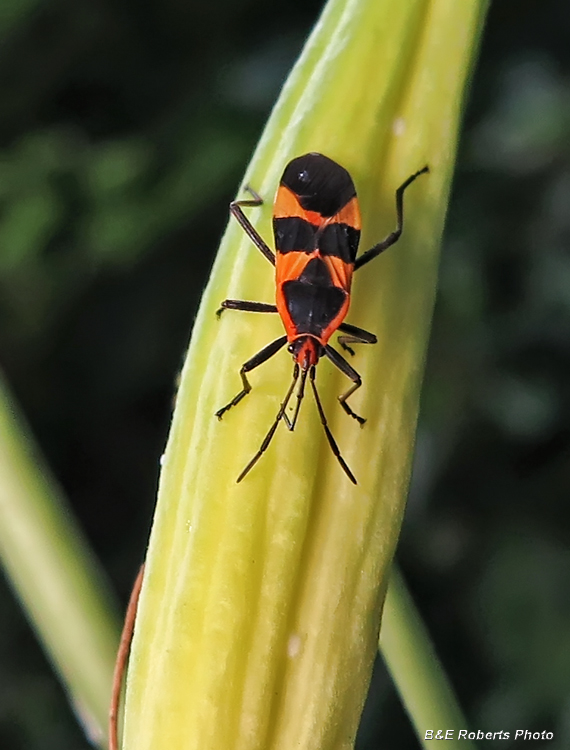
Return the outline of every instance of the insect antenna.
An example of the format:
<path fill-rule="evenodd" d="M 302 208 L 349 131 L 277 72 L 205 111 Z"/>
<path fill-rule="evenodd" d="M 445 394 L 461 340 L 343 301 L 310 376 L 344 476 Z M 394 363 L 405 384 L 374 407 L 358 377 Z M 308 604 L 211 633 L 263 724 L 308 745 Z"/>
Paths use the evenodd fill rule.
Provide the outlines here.
<path fill-rule="evenodd" d="M 336 457 L 345 473 L 352 482 L 356 485 L 357 481 L 342 456 L 335 440 L 328 426 L 327 420 L 323 410 L 317 390 L 315 380 L 315 366 L 313 365 L 310 369 L 310 381 L 320 418 L 330 446 L 333 453 Z"/>
<path fill-rule="evenodd" d="M 295 364 L 293 372 L 293 376 L 291 384 L 282 403 L 275 420 L 263 441 L 259 449 L 252 459 L 247 465 L 235 481 L 239 484 L 261 457 L 269 445 L 275 433 L 279 423 L 284 417 L 287 406 L 299 377 L 299 365 Z"/>
<path fill-rule="evenodd" d="M 291 420 L 284 411 L 283 418 L 286 423 L 289 430 L 292 431 L 294 430 L 300 409 L 301 403 L 304 397 L 305 387 L 308 371 L 307 369 L 302 369 L 299 387 L 297 394 L 297 401 L 293 417 Z"/>

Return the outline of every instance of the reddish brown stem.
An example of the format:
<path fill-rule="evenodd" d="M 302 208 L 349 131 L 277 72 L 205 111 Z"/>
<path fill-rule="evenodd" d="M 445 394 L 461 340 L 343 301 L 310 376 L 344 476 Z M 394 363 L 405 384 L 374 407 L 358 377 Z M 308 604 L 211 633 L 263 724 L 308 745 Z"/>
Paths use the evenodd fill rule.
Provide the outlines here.
<path fill-rule="evenodd" d="M 118 718 L 120 705 L 121 691 L 126 665 L 128 660 L 138 605 L 144 574 L 144 562 L 140 568 L 132 589 L 126 612 L 114 669 L 108 729 L 109 735 L 109 750 L 118 750 Z"/>

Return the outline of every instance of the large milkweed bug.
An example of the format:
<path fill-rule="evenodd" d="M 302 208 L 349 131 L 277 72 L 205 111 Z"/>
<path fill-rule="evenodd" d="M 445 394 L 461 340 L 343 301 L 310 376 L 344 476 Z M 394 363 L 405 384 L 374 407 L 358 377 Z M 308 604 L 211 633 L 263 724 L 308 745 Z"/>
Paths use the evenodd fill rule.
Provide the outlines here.
<path fill-rule="evenodd" d="M 316 366 L 323 355 L 353 382 L 351 387 L 338 398 L 342 408 L 361 425 L 366 421 L 352 410 L 346 400 L 362 385 L 361 377 L 345 358 L 328 343 L 335 330 L 343 333 L 337 340 L 343 349 L 354 355 L 349 344 L 378 342 L 374 334 L 344 322 L 349 308 L 353 272 L 366 264 L 396 242 L 403 231 L 403 197 L 405 189 L 420 175 L 429 171 L 427 166 L 410 176 L 396 191 L 397 228 L 382 241 L 357 258 L 361 224 L 359 205 L 353 181 L 347 170 L 329 158 L 318 153 L 309 153 L 289 161 L 284 171 L 274 200 L 273 221 L 276 254 L 271 250 L 244 214 L 242 208 L 262 205 L 262 199 L 249 187 L 252 199 L 234 201 L 230 205 L 230 211 L 259 250 L 276 269 L 276 304 L 230 299 L 223 300 L 217 316 L 226 309 L 280 314 L 286 333 L 265 347 L 243 364 L 240 371 L 243 388 L 228 404 L 215 413 L 219 419 L 252 390 L 246 374 L 265 362 L 287 344 L 294 361 L 292 381 L 274 421 L 257 452 L 237 478 L 239 483 L 253 467 L 268 447 L 281 419 L 294 431 L 308 376 L 322 424 L 331 448 L 348 478 L 356 485 L 356 479 L 343 458 L 328 426 L 315 383 Z M 285 413 L 298 381 L 297 401 L 292 419 Z"/>
<path fill-rule="evenodd" d="M 264 201 L 249 187 L 253 199 L 233 201 L 230 205 L 230 211 L 257 247 L 276 269 L 276 304 L 228 299 L 222 302 L 218 317 L 226 309 L 280 314 L 287 334 L 272 342 L 244 363 L 240 371 L 243 388 L 228 404 L 215 413 L 220 418 L 252 390 L 246 374 L 269 359 L 287 343 L 294 360 L 293 378 L 277 416 L 258 451 L 238 477 L 240 483 L 266 450 L 281 420 L 285 421 L 291 432 L 295 427 L 308 376 L 313 391 L 319 415 L 331 448 L 348 478 L 356 485 L 356 479 L 342 457 L 328 425 L 315 384 L 316 365 L 322 356 L 326 357 L 354 383 L 338 400 L 345 411 L 362 425 L 366 421 L 352 410 L 346 401 L 361 385 L 360 375 L 328 342 L 336 330 L 342 331 L 338 341 L 343 349 L 354 354 L 349 344 L 378 342 L 376 335 L 344 322 L 349 307 L 352 273 L 398 241 L 403 229 L 403 197 L 405 189 L 420 175 L 429 171 L 427 166 L 409 177 L 396 191 L 397 227 L 385 239 L 357 258 L 360 230 L 360 212 L 354 184 L 348 172 L 334 161 L 318 153 L 310 153 L 292 160 L 286 167 L 275 197 L 273 221 L 276 255 L 267 245 L 244 214 L 241 208 L 259 206 Z M 143 564 L 134 585 L 126 615 L 115 669 L 109 720 L 109 749 L 118 749 L 118 713 L 122 680 L 131 640 L 144 569 Z M 286 413 L 286 409 L 300 377 L 297 401 L 292 420 Z"/>

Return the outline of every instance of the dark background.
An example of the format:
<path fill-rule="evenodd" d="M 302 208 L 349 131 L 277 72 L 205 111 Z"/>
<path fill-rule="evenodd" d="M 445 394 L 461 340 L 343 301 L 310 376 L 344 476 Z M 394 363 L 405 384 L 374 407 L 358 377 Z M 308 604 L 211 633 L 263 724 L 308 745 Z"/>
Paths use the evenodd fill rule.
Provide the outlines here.
<path fill-rule="evenodd" d="M 315 0 L 267 3 L 256 0 L 215 0 L 202 4 L 179 0 L 4 0 L 0 22 L 0 360 L 16 396 L 92 544 L 124 601 L 144 550 L 153 507 L 158 464 L 169 422 L 173 384 L 217 243 L 227 219 L 227 206 L 281 85 L 322 5 Z M 570 470 L 570 8 L 567 0 L 498 0 L 492 6 L 468 104 L 447 228 L 419 433 L 415 474 L 398 558 L 473 729 L 547 729 L 555 732 L 553 743 L 529 742 L 524 747 L 570 747 L 570 520 L 567 502 Z M 87 748 L 59 685 L 3 578 L 0 582 L 0 746 L 5 750 L 66 750 Z M 418 744 L 383 667 L 378 664 L 359 739 L 358 750 L 415 749 Z"/>

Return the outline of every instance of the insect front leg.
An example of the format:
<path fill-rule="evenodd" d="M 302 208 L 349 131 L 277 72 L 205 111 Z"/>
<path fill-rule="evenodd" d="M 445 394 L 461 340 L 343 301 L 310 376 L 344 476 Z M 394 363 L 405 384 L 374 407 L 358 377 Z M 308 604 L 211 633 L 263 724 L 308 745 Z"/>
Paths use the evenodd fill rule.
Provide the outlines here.
<path fill-rule="evenodd" d="M 335 350 L 329 344 L 325 348 L 325 354 L 341 372 L 353 381 L 353 385 L 349 388 L 347 392 L 338 397 L 339 402 L 346 413 L 357 421 L 362 426 L 366 421 L 366 419 L 356 414 L 347 403 L 347 399 L 362 385 L 362 379 L 355 369 Z"/>
<path fill-rule="evenodd" d="M 280 421 L 284 418 L 286 409 L 298 379 L 299 375 L 299 366 L 295 363 L 293 374 L 292 382 L 281 405 L 278 413 L 270 429 L 266 435 L 259 449 L 235 481 L 239 484 L 261 457 L 268 447 L 276 431 Z"/>
<path fill-rule="evenodd" d="M 243 364 L 240 370 L 240 376 L 242 380 L 242 390 L 225 406 L 218 410 L 215 414 L 220 420 L 224 413 L 237 404 L 251 391 L 251 385 L 248 380 L 246 373 L 249 372 L 265 362 L 284 346 L 287 341 L 287 336 L 285 335 L 272 342 Z"/>

